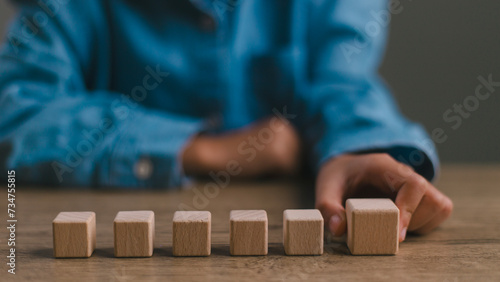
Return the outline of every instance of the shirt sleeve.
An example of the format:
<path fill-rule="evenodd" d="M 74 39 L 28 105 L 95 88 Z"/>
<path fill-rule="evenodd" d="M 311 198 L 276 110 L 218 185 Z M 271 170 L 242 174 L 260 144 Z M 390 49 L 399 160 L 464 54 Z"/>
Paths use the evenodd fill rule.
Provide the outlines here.
<path fill-rule="evenodd" d="M 17 17 L 11 25 L 5 43 L 0 51 L 0 166 L 4 169 L 15 169 L 19 181 L 32 184 L 71 186 L 168 187 L 181 185 L 185 179 L 179 155 L 188 140 L 204 127 L 204 121 L 145 108 L 129 95 L 91 88 L 92 82 L 85 73 L 92 70 L 91 64 L 93 51 L 91 46 L 101 23 L 92 23 L 98 16 L 99 9 L 90 10 L 89 18 L 80 16 L 94 4 L 74 1 L 52 14 L 44 5 L 22 5 Z"/>
<path fill-rule="evenodd" d="M 296 39 L 300 53 L 304 55 L 295 69 L 298 76 L 296 100 L 297 112 L 304 114 L 298 126 L 311 150 L 311 162 L 318 168 L 327 160 L 341 154 L 365 152 L 386 152 L 398 160 L 411 166 L 419 173 L 430 180 L 436 175 L 439 165 L 434 145 L 421 126 L 406 119 L 399 111 L 393 99 L 378 74 L 378 69 L 384 50 L 390 17 L 397 7 L 388 8 L 388 1 L 384 0 L 365 1 L 361 0 L 338 0 L 334 1 L 310 1 L 307 10 L 307 24 L 297 27 Z"/>

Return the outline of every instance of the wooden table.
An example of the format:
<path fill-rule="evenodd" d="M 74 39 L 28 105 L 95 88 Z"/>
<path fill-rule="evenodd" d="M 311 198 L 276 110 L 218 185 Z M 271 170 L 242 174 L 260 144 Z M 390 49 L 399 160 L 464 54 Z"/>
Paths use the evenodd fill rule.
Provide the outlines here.
<path fill-rule="evenodd" d="M 395 256 L 351 256 L 342 238 L 326 243 L 323 256 L 285 256 L 282 244 L 282 211 L 287 208 L 312 208 L 312 187 L 296 181 L 270 181 L 254 183 L 232 181 L 230 185 L 209 201 L 205 209 L 212 212 L 212 256 L 202 258 L 179 258 L 171 256 L 172 215 L 181 202 L 191 206 L 194 194 L 192 190 L 171 191 L 104 191 L 64 189 L 54 190 L 17 187 L 17 255 L 16 276 L 8 274 L 6 265 L 7 245 L 5 239 L 8 235 L 5 226 L 1 228 L 1 242 L 2 272 L 0 280 L 12 279 L 19 280 L 102 281 L 185 280 L 247 281 L 344 280 L 392 280 L 479 281 L 500 281 L 500 166 L 445 165 L 438 186 L 451 197 L 455 204 L 454 214 L 441 228 L 426 236 L 410 236 L 400 247 L 399 253 Z M 90 259 L 54 259 L 52 255 L 52 240 L 51 221 L 61 211 L 80 211 L 92 210 L 97 213 L 97 248 Z M 113 257 L 112 221 L 119 210 L 152 209 L 156 214 L 156 238 L 154 256 L 150 258 L 138 258 L 118 259 Z M 229 255 L 228 220 L 231 209 L 266 209 L 269 217 L 269 255 L 258 257 L 233 257 Z M 6 200 L 1 200 L 2 222 L 6 225 Z M 203 189 L 204 184 L 197 184 L 198 189 Z M 1 195 L 6 199 L 6 190 Z"/>

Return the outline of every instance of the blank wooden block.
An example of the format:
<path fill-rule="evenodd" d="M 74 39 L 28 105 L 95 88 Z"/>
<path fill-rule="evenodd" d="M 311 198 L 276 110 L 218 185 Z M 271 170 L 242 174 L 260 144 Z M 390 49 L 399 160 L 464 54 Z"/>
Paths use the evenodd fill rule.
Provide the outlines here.
<path fill-rule="evenodd" d="M 323 254 L 324 219 L 318 209 L 303 209 L 301 210 L 285 210 L 283 214 L 283 229 L 284 247 L 286 255 L 319 255 Z"/>
<path fill-rule="evenodd" d="M 207 211 L 178 211 L 174 213 L 173 224 L 173 256 L 209 256 L 211 252 L 211 213 Z"/>
<path fill-rule="evenodd" d="M 230 212 L 230 251 L 231 255 L 267 255 L 268 251 L 268 220 L 266 211 L 262 210 L 234 210 Z"/>
<path fill-rule="evenodd" d="M 119 211 L 114 220 L 114 253 L 115 257 L 150 257 L 153 253 L 155 226 L 154 212 L 150 211 Z"/>
<path fill-rule="evenodd" d="M 347 244 L 350 250 L 353 255 L 389 255 L 396 254 L 398 250 L 399 228 L 399 210 L 395 204 L 389 199 L 348 199 L 346 203 L 347 227 L 348 227 Z"/>
<path fill-rule="evenodd" d="M 94 212 L 60 212 L 53 221 L 53 234 L 54 256 L 58 258 L 69 257 L 90 257 L 96 246 L 96 217 Z"/>

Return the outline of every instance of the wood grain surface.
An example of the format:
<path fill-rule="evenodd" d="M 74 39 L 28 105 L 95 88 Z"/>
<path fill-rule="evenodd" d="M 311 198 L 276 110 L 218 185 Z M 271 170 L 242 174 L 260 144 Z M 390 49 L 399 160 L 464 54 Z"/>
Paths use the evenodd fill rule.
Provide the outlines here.
<path fill-rule="evenodd" d="M 118 212 L 114 220 L 114 253 L 115 257 L 150 257 L 153 253 L 155 233 L 155 216 L 153 211 L 146 211 L 122 211 Z"/>
<path fill-rule="evenodd" d="M 211 213 L 207 211 L 175 211 L 173 221 L 172 252 L 174 256 L 209 256 L 211 253 Z"/>
<path fill-rule="evenodd" d="M 96 246 L 96 216 L 94 212 L 60 212 L 53 221 L 53 241 L 54 257 L 64 258 L 67 257 L 90 257 Z"/>
<path fill-rule="evenodd" d="M 16 194 L 18 222 L 17 232 L 16 275 L 7 274 L 6 258 L 8 254 L 6 221 L 7 196 L 6 189 L 2 189 L 0 204 L 1 217 L 4 227 L 0 228 L 1 281 L 166 281 L 250 281 L 351 280 L 389 281 L 412 280 L 449 281 L 500 281 L 500 165 L 455 165 L 444 167 L 437 186 L 452 198 L 456 207 L 452 217 L 436 231 L 426 236 L 410 236 L 402 243 L 397 256 L 353 256 L 349 254 L 344 238 L 327 241 L 322 256 L 284 256 L 282 230 L 283 210 L 295 208 L 313 208 L 313 187 L 308 183 L 297 181 L 231 182 L 229 186 L 220 190 L 216 196 L 198 202 L 198 208 L 212 212 L 212 254 L 208 257 L 172 257 L 172 218 L 180 203 L 192 207 L 195 193 L 191 190 L 166 191 L 126 190 L 102 191 L 65 188 L 61 189 L 31 188 L 18 185 Z M 88 210 L 96 212 L 97 226 L 97 247 L 92 257 L 84 259 L 57 259 L 53 257 L 51 223 L 59 211 L 77 211 Z M 156 217 L 156 232 L 154 257 L 121 259 L 113 257 L 113 219 L 120 210 L 154 210 Z M 238 209 L 263 209 L 267 211 L 269 222 L 269 252 L 267 256 L 234 257 L 229 255 L 229 211 Z M 203 192 L 203 182 L 194 186 Z"/>
<path fill-rule="evenodd" d="M 346 204 L 347 232 L 347 245 L 352 255 L 392 255 L 397 253 L 399 244 L 399 209 L 391 199 L 347 199 Z"/>
<path fill-rule="evenodd" d="M 256 255 L 268 255 L 268 220 L 266 210 L 232 210 L 230 213 L 230 254 L 235 256 Z"/>
<path fill-rule="evenodd" d="M 283 214 L 283 242 L 285 253 L 288 255 L 319 255 L 323 254 L 324 240 L 324 220 L 319 210 L 315 209 L 286 209 Z"/>

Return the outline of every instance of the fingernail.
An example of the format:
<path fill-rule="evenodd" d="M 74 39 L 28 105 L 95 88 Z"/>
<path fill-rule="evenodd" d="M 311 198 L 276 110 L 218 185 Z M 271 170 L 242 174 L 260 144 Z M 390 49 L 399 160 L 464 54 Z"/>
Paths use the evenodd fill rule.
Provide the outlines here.
<path fill-rule="evenodd" d="M 333 215 L 330 219 L 329 225 L 330 229 L 331 232 L 335 234 L 339 227 L 342 221 L 342 219 L 339 215 L 335 214 L 337 215 Z"/>
<path fill-rule="evenodd" d="M 400 235 L 400 240 L 401 242 L 405 240 L 407 231 L 407 227 L 406 227 L 402 229 Z"/>

